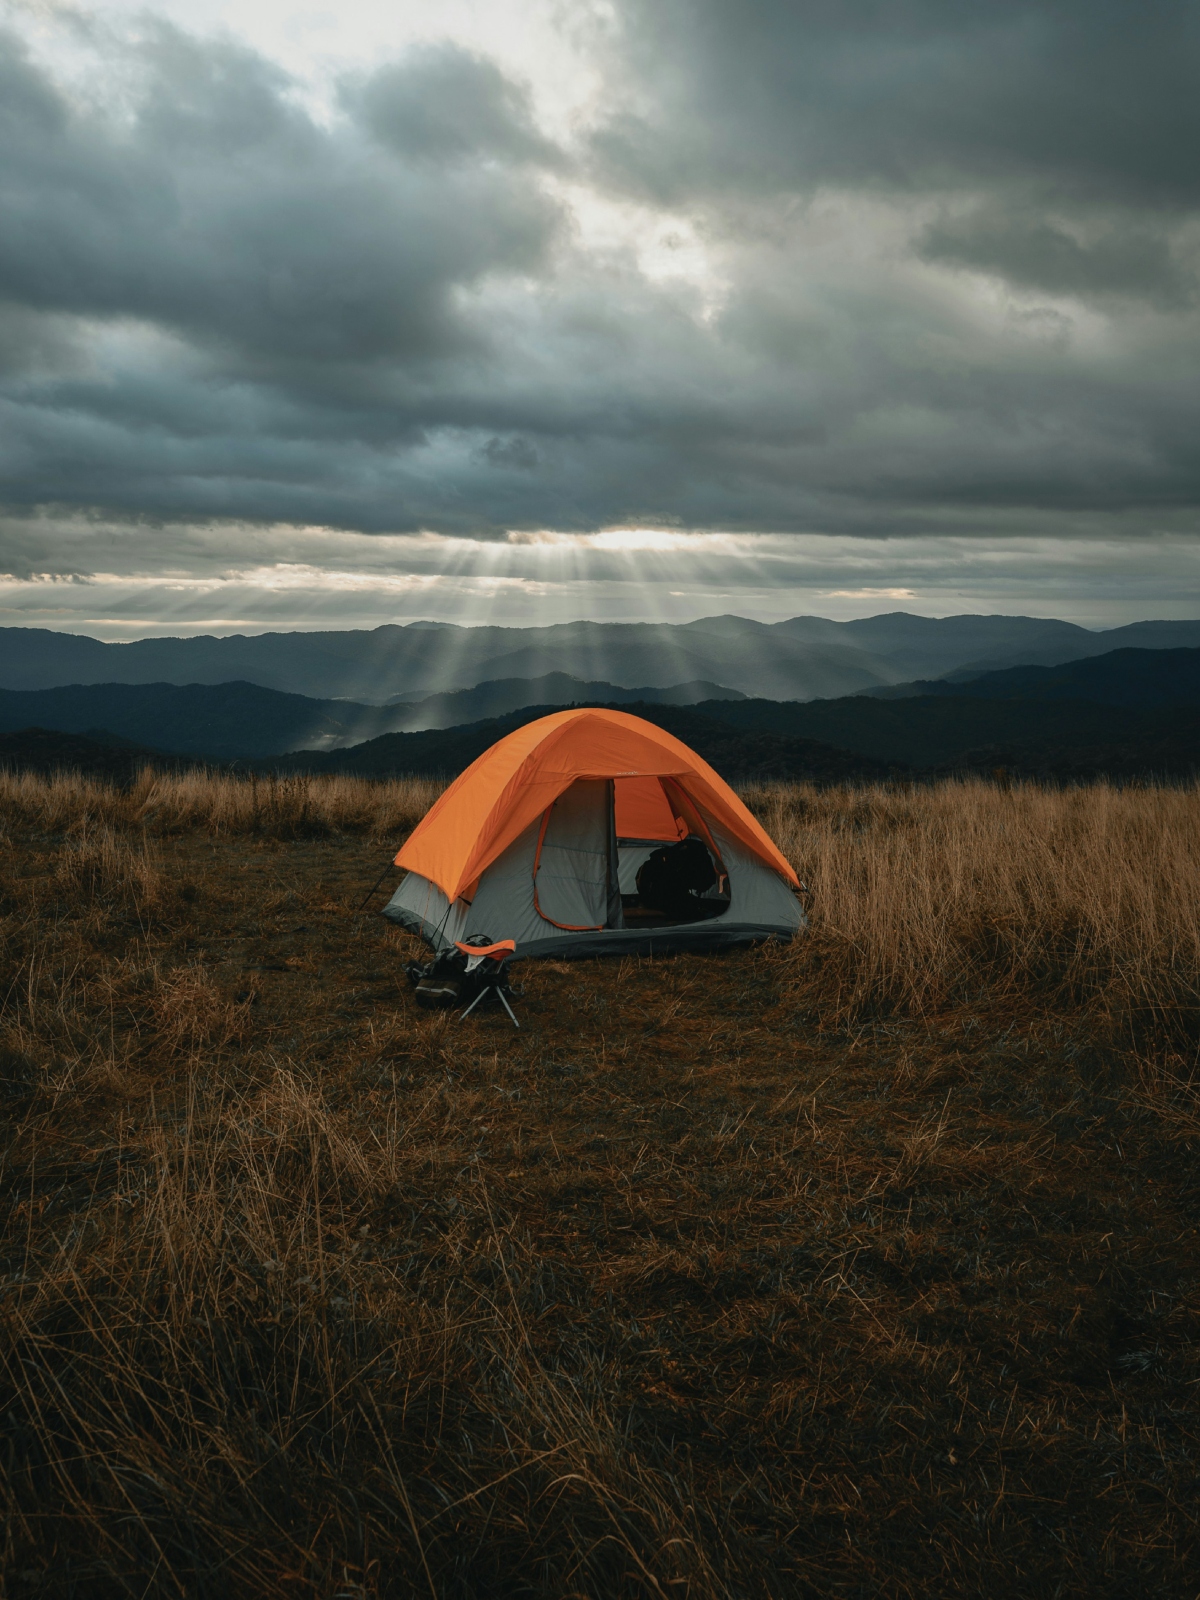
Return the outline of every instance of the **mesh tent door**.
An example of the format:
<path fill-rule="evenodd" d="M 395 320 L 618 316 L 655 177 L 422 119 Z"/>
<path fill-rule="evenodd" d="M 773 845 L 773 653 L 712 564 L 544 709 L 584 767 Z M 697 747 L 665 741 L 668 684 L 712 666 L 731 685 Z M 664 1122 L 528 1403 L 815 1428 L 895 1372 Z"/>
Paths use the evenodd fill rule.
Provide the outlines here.
<path fill-rule="evenodd" d="M 604 780 L 579 780 L 572 784 L 549 809 L 543 820 L 534 867 L 535 906 L 541 918 L 558 928 L 570 930 L 602 929 L 608 925 L 612 842 L 612 784 Z"/>

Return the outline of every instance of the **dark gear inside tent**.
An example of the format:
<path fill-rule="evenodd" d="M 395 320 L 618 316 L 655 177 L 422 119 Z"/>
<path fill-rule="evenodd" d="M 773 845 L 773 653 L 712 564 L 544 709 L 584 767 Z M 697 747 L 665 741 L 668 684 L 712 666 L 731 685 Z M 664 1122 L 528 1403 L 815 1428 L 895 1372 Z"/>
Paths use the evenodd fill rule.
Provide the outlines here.
<path fill-rule="evenodd" d="M 421 937 L 438 953 L 469 943 L 515 940 L 515 959 L 729 948 L 769 939 L 790 940 L 804 925 L 796 875 L 777 847 L 722 778 L 683 743 L 640 717 L 600 708 L 579 708 L 538 719 L 497 742 L 449 787 L 410 836 L 395 860 L 407 873 L 383 914 Z"/>

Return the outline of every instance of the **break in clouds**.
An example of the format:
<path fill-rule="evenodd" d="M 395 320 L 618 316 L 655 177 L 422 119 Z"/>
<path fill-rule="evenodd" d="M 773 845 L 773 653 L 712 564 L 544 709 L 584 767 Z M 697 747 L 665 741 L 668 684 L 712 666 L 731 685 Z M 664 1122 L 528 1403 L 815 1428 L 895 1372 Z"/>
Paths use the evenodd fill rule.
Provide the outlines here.
<path fill-rule="evenodd" d="M 804 0 L 624 0 L 591 30 L 587 65 L 599 87 L 570 126 L 547 130 L 534 84 L 460 43 L 433 40 L 336 80 L 320 105 L 272 61 L 227 37 L 192 35 L 153 19 L 123 31 L 77 17 L 66 66 L 14 11 L 0 40 L 0 455 L 3 489 L 0 562 L 17 581 L 39 574 L 219 576 L 249 550 L 264 569 L 318 543 L 328 566 L 374 571 L 370 539 L 419 578 L 426 558 L 394 535 L 490 541 L 636 526 L 854 543 L 883 552 L 869 571 L 848 559 L 822 576 L 830 593 L 850 574 L 886 583 L 889 541 L 1030 541 L 1188 549 L 1200 499 L 1200 163 L 1200 12 L 1188 4 L 835 5 Z M 734 543 L 704 557 L 714 592 L 741 562 Z"/>

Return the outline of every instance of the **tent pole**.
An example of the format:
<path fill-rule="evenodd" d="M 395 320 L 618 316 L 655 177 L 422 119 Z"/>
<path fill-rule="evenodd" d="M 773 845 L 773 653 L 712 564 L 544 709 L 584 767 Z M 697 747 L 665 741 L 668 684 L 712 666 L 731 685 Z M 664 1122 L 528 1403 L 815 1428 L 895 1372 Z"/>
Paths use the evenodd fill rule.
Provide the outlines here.
<path fill-rule="evenodd" d="M 606 893 L 607 899 L 606 926 L 610 928 L 620 928 L 624 926 L 624 921 L 619 878 L 619 851 L 617 843 L 615 816 L 615 780 L 609 779 L 607 783 L 607 823 L 606 838 L 607 878 Z"/>
<path fill-rule="evenodd" d="M 366 905 L 372 896 L 376 891 L 394 865 L 394 863 L 388 863 L 375 882 L 367 892 L 360 904 L 356 907 L 356 911 L 361 911 Z"/>

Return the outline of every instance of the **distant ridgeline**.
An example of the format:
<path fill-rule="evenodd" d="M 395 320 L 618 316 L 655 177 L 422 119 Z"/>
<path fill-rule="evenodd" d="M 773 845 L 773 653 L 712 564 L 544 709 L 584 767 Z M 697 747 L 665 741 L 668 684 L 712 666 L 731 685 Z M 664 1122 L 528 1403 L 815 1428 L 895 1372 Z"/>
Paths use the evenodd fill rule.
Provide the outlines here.
<path fill-rule="evenodd" d="M 429 622 L 358 630 L 150 639 L 118 644 L 37 628 L 0 628 L 0 687 L 18 690 L 113 684 L 223 685 L 238 681 L 317 700 L 378 706 L 499 686 L 501 702 L 459 702 L 408 728 L 466 723 L 530 705 L 588 699 L 657 701 L 681 690 L 686 704 L 734 692 L 779 700 L 833 698 L 957 674 L 1075 661 L 1129 647 L 1158 650 L 1200 647 L 1200 622 L 1145 622 L 1098 632 L 1056 619 L 994 616 L 923 617 L 894 613 L 844 622 L 805 616 L 771 624 L 722 615 L 684 624 L 574 622 L 539 628 L 469 627 Z M 503 687 L 516 679 L 525 684 L 521 701 L 508 699 Z"/>
<path fill-rule="evenodd" d="M 627 691 L 608 681 L 557 676 L 507 679 L 385 704 L 308 697 L 249 682 L 80 684 L 33 690 L 0 689 L 0 765 L 46 771 L 65 766 L 122 778 L 150 759 L 167 767 L 198 761 L 273 772 L 457 773 L 504 733 L 566 704 L 608 704 L 652 720 L 680 737 L 728 778 L 859 782 L 973 770 L 1074 781 L 1094 777 L 1187 776 L 1200 771 L 1200 647 L 1153 649 L 1127 648 L 1051 666 L 1028 665 L 886 686 L 855 695 L 803 701 L 752 697 L 701 678 L 662 687 Z"/>

